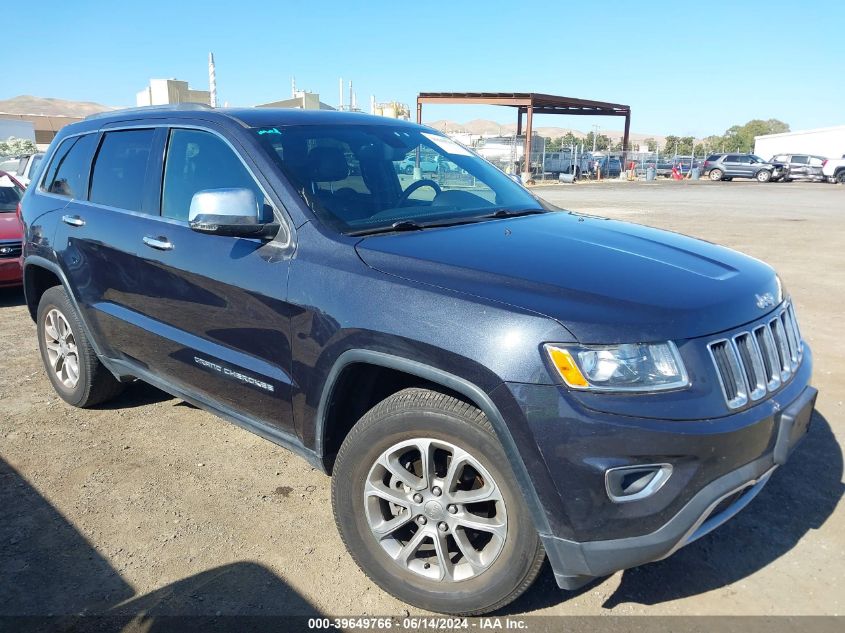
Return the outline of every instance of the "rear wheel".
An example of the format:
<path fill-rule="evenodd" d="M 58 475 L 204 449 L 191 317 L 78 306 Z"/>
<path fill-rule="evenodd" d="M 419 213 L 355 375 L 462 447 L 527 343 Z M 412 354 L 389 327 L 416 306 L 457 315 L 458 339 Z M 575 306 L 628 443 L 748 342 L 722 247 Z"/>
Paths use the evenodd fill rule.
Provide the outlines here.
<path fill-rule="evenodd" d="M 524 592 L 535 579 L 546 555 L 502 448 L 482 411 L 453 397 L 423 389 L 406 389 L 384 400 L 361 419 L 346 438 L 337 458 L 331 486 L 336 524 L 351 555 L 366 574 L 384 590 L 409 603 L 428 610 L 456 614 L 481 614 L 503 607 Z"/>
<path fill-rule="evenodd" d="M 123 386 L 99 361 L 86 335 L 79 318 L 62 286 L 55 286 L 45 291 L 40 300 L 37 315 L 38 340 L 42 358 L 48 377 L 59 396 L 71 405 L 84 408 L 93 406 L 109 400 L 122 391 Z"/>
<path fill-rule="evenodd" d="M 771 172 L 765 169 L 761 169 L 763 170 L 758 171 L 755 177 L 756 177 L 757 181 L 763 183 L 769 182 L 771 180 L 772 176 Z"/>
<path fill-rule="evenodd" d="M 709 179 L 712 181 L 718 181 L 722 180 L 724 175 L 721 169 L 716 168 L 709 171 Z"/>
<path fill-rule="evenodd" d="M 843 170 L 838 173 L 835 177 L 835 182 L 839 183 L 840 184 L 845 184 L 845 170 Z"/>

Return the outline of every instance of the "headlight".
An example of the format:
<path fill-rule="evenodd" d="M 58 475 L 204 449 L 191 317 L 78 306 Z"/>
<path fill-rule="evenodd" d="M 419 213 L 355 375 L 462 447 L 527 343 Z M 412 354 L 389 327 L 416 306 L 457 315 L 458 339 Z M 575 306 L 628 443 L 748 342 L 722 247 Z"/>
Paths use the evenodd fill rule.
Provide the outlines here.
<path fill-rule="evenodd" d="M 560 346 L 546 343 L 545 348 L 553 365 L 568 386 L 575 389 L 602 391 L 632 391 L 637 392 L 658 391 L 682 388 L 689 385 L 688 376 L 677 348 L 672 341 L 654 344 L 625 344 L 610 346 Z"/>

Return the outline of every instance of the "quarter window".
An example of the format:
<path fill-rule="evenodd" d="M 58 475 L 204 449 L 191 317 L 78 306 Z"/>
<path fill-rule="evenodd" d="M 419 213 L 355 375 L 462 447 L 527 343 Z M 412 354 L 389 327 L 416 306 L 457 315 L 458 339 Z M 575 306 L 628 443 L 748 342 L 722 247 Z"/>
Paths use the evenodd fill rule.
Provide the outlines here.
<path fill-rule="evenodd" d="M 153 141 L 154 130 L 149 129 L 141 130 L 125 130 L 106 133 L 103 140 L 94 165 L 90 193 L 91 202 L 127 210 L 141 211 L 148 160 Z"/>
<path fill-rule="evenodd" d="M 85 187 L 89 172 L 91 160 L 96 144 L 96 134 L 90 134 L 81 136 L 69 138 L 62 142 L 55 153 L 45 176 L 41 190 L 45 192 L 76 199 L 85 199 Z"/>
<path fill-rule="evenodd" d="M 266 204 L 263 193 L 247 169 L 238 157 L 224 141 L 214 134 L 197 130 L 173 129 L 170 134 L 165 170 L 162 197 L 162 216 L 178 220 L 187 221 L 192 198 L 198 192 L 204 190 L 227 188 L 246 188 L 253 191 L 259 204 Z"/>

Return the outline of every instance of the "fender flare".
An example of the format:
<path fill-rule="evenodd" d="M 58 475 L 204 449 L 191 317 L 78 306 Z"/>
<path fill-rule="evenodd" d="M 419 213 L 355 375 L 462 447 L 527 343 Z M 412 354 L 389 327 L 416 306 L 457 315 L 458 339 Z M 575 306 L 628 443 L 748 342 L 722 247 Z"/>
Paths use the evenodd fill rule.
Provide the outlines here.
<path fill-rule="evenodd" d="M 341 372 L 350 364 L 361 363 L 380 366 L 410 374 L 447 388 L 464 396 L 484 413 L 490 422 L 502 446 L 518 485 L 522 492 L 536 528 L 540 534 L 550 534 L 549 522 L 524 462 L 505 420 L 487 393 L 476 385 L 460 377 L 423 363 L 403 357 L 377 351 L 362 349 L 353 349 L 346 351 L 339 356 L 329 373 L 321 396 L 316 415 L 315 442 L 315 452 L 322 461 L 323 456 L 326 416 L 330 400 Z"/>
<path fill-rule="evenodd" d="M 38 255 L 31 255 L 26 257 L 23 264 L 23 282 L 24 294 L 28 305 L 30 300 L 27 296 L 27 269 L 33 267 L 39 267 L 47 270 L 56 275 L 65 291 L 73 308 L 76 312 L 80 322 L 85 332 L 86 337 L 100 360 L 116 377 L 120 377 L 113 370 L 108 362 L 104 357 L 98 342 L 91 334 L 91 330 L 74 294 L 64 272 L 58 264 L 50 260 Z M 35 308 L 37 313 L 37 304 Z"/>

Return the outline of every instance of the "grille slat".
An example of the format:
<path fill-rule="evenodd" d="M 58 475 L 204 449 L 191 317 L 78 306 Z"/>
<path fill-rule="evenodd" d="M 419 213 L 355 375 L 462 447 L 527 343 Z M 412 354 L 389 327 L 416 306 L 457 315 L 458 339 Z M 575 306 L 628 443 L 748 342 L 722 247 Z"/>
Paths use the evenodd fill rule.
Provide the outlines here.
<path fill-rule="evenodd" d="M 786 305 L 775 317 L 751 330 L 737 333 L 732 338 L 712 341 L 707 346 L 715 366 L 726 403 L 733 409 L 742 407 L 749 401 L 759 400 L 785 383 L 800 365 L 803 351 L 803 344 L 792 305 Z"/>

